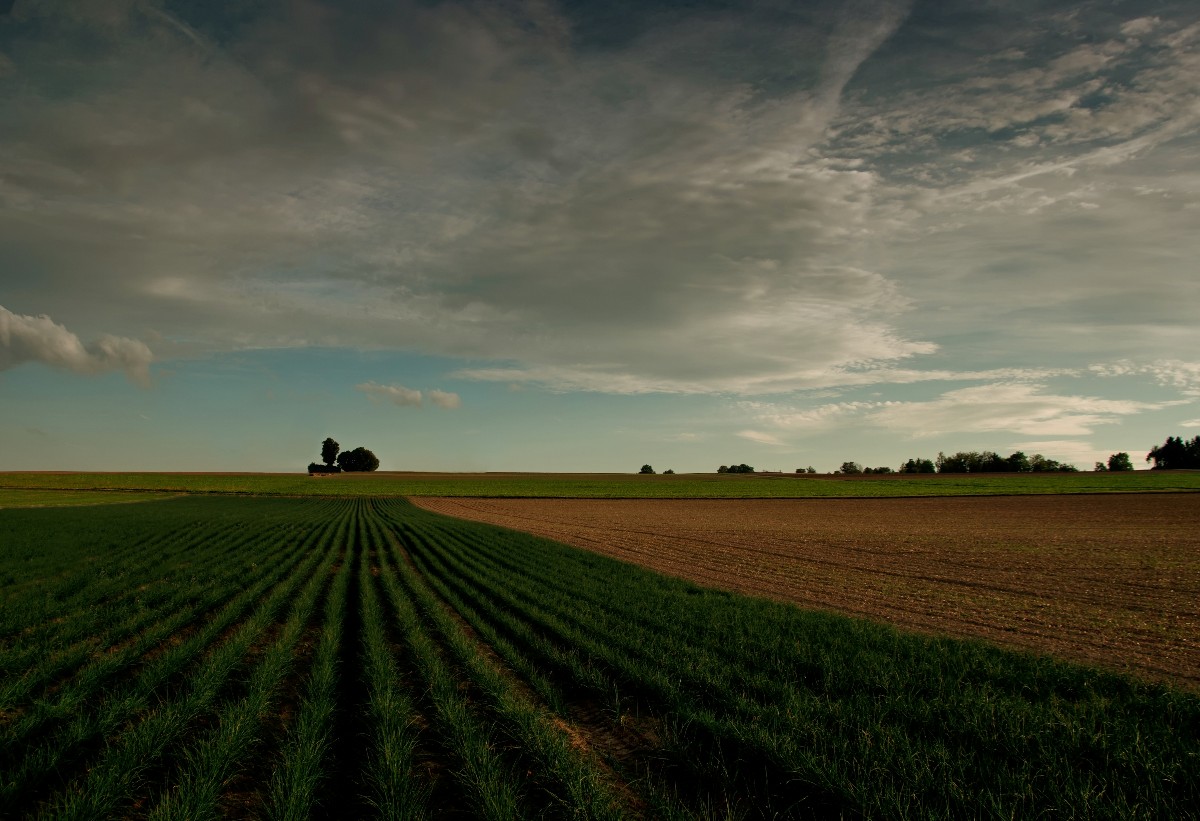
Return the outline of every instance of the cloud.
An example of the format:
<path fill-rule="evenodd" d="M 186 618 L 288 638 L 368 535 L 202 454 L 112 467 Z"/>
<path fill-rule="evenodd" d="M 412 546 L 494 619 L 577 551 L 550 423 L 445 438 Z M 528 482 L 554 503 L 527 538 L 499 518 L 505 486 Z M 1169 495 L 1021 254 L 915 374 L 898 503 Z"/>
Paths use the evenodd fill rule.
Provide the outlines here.
<path fill-rule="evenodd" d="M 431 403 L 443 409 L 455 409 L 461 407 L 461 398 L 457 393 L 443 391 L 436 389 L 428 391 L 428 397 Z"/>
<path fill-rule="evenodd" d="M 170 14 L 148 3 L 21 4 L 39 24 L 12 28 L 0 75 L 20 78 L 21 93 L 0 95 L 0 270 L 27 283 L 40 307 L 81 334 L 153 321 L 173 331 L 154 351 L 161 358 L 243 348 L 322 346 L 405 350 L 472 361 L 469 378 L 616 393 L 780 393 L 801 389 L 926 380 L 935 372 L 990 370 L 1000 349 L 1019 367 L 1077 364 L 1102 356 L 1156 358 L 1200 344 L 1188 298 L 1200 245 L 1188 207 L 1200 204 L 1189 158 L 1200 113 L 1198 30 L 1182 11 L 1123 21 L 1097 8 L 1030 10 L 1019 19 L 1000 7 L 944 16 L 896 2 L 749 3 L 687 10 L 651 4 L 610 13 L 563 3 L 318 4 L 301 0 L 284 13 L 175 3 Z"/>
<path fill-rule="evenodd" d="M 855 401 L 851 402 L 831 403 L 808 409 L 796 411 L 777 409 L 767 406 L 760 412 L 759 419 L 781 429 L 789 430 L 808 431 L 828 430 L 840 426 L 846 419 L 861 416 L 866 412 L 886 405 L 888 403 Z"/>
<path fill-rule="evenodd" d="M 761 444 L 775 446 L 787 446 L 787 443 L 776 436 L 765 432 L 753 430 L 745 430 L 737 433 L 736 435 L 742 438 Z"/>
<path fill-rule="evenodd" d="M 432 405 L 444 409 L 455 409 L 461 407 L 461 400 L 458 394 L 435 389 L 425 392 L 400 385 L 387 385 L 370 381 L 355 385 L 355 389 L 363 393 L 374 403 L 390 403 L 400 407 L 423 407 L 426 397 Z"/>
<path fill-rule="evenodd" d="M 18 69 L 31 78 L 59 72 L 74 88 L 70 104 L 36 81 L 20 99 L 0 99 L 0 117 L 13 124 L 0 165 L 4 203 L 24 214 L 20 226 L 0 224 L 0 240 L 17 254 L 49 256 L 47 288 L 66 312 L 85 277 L 99 309 L 112 315 L 161 317 L 199 348 L 358 346 L 519 363 L 521 372 L 561 374 L 558 385 L 588 384 L 599 390 L 785 390 L 839 367 L 902 360 L 932 352 L 936 346 L 893 325 L 912 305 L 889 277 L 839 257 L 868 232 L 867 218 L 879 177 L 850 163 L 825 160 L 816 150 L 849 82 L 905 17 L 907 4 L 884 2 L 783 12 L 770 3 L 698 15 L 656 14 L 626 22 L 645 29 L 616 48 L 573 48 L 566 15 L 536 4 L 502 11 L 487 4 L 401 4 L 381 17 L 347 5 L 228 27 L 225 43 L 206 39 L 218 26 L 129 4 L 83 22 L 67 11 L 41 10 L 56 23 L 39 42 L 23 42 Z M 94 27 L 99 66 L 76 57 L 77 24 Z M 764 80 L 782 71 L 786 84 Z"/>
<path fill-rule="evenodd" d="M 363 392 L 373 403 L 388 402 L 401 407 L 421 407 L 423 400 L 422 391 L 410 389 L 400 385 L 384 385 L 370 381 L 355 385 L 356 390 Z"/>
<path fill-rule="evenodd" d="M 92 344 L 85 346 L 77 335 L 45 315 L 35 316 L 16 314 L 0 305 L 0 372 L 26 362 L 37 362 L 76 373 L 90 375 L 121 369 L 133 383 L 146 387 L 150 384 L 149 366 L 155 357 L 148 346 L 139 340 L 107 334 L 99 336 Z"/>
<path fill-rule="evenodd" d="M 1193 428 L 1200 428 L 1200 418 L 1185 420 L 1179 423 L 1182 427 Z"/>
<path fill-rule="evenodd" d="M 1040 386 L 1024 384 L 993 384 L 965 388 L 948 392 L 934 400 L 922 402 L 892 402 L 868 415 L 866 420 L 885 428 L 923 437 L 953 432 L 1013 432 L 1041 436 L 1078 436 L 1091 434 L 1096 426 L 1117 422 L 1121 417 L 1170 406 L 1178 402 L 1144 402 L 1083 396 L 1068 396 L 1044 393 Z"/>
<path fill-rule="evenodd" d="M 1116 362 L 1090 365 L 1088 371 L 1102 377 L 1120 377 L 1134 375 L 1150 375 L 1159 385 L 1176 388 L 1186 396 L 1200 397 L 1200 362 L 1192 362 L 1180 360 L 1159 360 L 1152 362 L 1134 362 L 1127 359 Z"/>

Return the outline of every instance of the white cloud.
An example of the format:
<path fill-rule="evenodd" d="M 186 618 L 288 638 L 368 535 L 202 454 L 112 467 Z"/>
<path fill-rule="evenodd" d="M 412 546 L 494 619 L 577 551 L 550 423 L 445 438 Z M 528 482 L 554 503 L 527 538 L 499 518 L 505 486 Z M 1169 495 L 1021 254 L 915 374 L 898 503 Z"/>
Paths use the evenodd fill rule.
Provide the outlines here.
<path fill-rule="evenodd" d="M 1118 362 L 1096 364 L 1089 366 L 1088 370 L 1096 375 L 1106 377 L 1118 377 L 1134 375 L 1149 375 L 1160 385 L 1176 388 L 1183 394 L 1189 396 L 1200 397 L 1200 363 L 1180 360 L 1159 360 L 1151 362 L 1134 362 L 1127 359 Z"/>
<path fill-rule="evenodd" d="M 787 446 L 787 443 L 776 436 L 765 432 L 753 430 L 745 430 L 737 433 L 736 435 L 742 438 L 761 444 L 773 446 Z"/>
<path fill-rule="evenodd" d="M 814 431 L 832 429 L 842 424 L 849 418 L 860 416 L 867 412 L 887 405 L 889 403 L 856 401 L 852 402 L 831 403 L 808 409 L 792 411 L 770 409 L 758 416 L 761 420 L 781 429 L 791 430 Z"/>
<path fill-rule="evenodd" d="M 1044 393 L 1040 386 L 1024 384 L 993 384 L 965 388 L 948 392 L 937 399 L 923 402 L 894 402 L 867 415 L 868 421 L 890 429 L 922 437 L 954 432 L 1013 432 L 1039 436 L 1078 436 L 1091 434 L 1095 427 L 1116 422 L 1121 417 L 1170 406 L 1176 402 L 1143 402 L 1083 396 L 1069 396 Z"/>
<path fill-rule="evenodd" d="M 461 407 L 461 399 L 458 394 L 451 392 L 447 392 L 437 389 L 433 389 L 428 392 L 428 397 L 431 403 L 443 409 L 455 409 Z"/>
<path fill-rule="evenodd" d="M 1120 26 L 1121 33 L 1127 36 L 1138 37 L 1149 33 L 1155 29 L 1162 21 L 1156 17 L 1140 17 L 1126 22 Z"/>
<path fill-rule="evenodd" d="M 401 407 L 421 407 L 423 400 L 422 391 L 407 388 L 401 385 L 383 385 L 371 381 L 355 385 L 356 390 L 363 392 L 373 402 L 389 402 Z"/>
<path fill-rule="evenodd" d="M 1178 424 L 1184 427 L 1193 428 L 1200 428 L 1200 418 L 1185 420 Z"/>
<path fill-rule="evenodd" d="M 425 392 L 397 384 L 387 385 L 369 381 L 355 386 L 356 390 L 362 392 L 374 403 L 388 402 L 400 407 L 423 407 L 426 398 L 434 406 L 444 409 L 455 409 L 461 407 L 461 399 L 458 394 L 435 389 Z"/>
<path fill-rule="evenodd" d="M 116 370 L 123 370 L 130 380 L 144 387 L 150 383 L 149 366 L 154 357 L 149 347 L 139 340 L 105 334 L 98 337 L 92 344 L 85 346 L 77 335 L 45 315 L 35 316 L 16 314 L 0 305 L 0 372 L 26 362 L 36 362 L 82 374 L 95 374 Z"/>

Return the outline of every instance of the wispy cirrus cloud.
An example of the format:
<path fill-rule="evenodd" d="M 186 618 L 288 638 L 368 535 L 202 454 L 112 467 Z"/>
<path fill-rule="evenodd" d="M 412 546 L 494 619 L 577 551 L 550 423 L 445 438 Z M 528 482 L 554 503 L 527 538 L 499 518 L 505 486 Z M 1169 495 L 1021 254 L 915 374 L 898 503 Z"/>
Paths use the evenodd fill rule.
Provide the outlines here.
<path fill-rule="evenodd" d="M 761 444 L 775 446 L 786 447 L 788 443 L 777 436 L 763 431 L 751 430 L 738 431 L 736 435 L 741 438 Z"/>
<path fill-rule="evenodd" d="M 1161 360 L 1150 362 L 1136 362 L 1124 360 L 1112 363 L 1095 364 L 1087 368 L 1089 372 L 1105 377 L 1127 377 L 1133 375 L 1150 375 L 1159 385 L 1176 388 L 1186 396 L 1200 397 L 1200 362 L 1177 360 Z"/>
<path fill-rule="evenodd" d="M 914 436 L 926 437 L 955 432 L 977 433 L 1010 432 L 1043 436 L 1080 436 L 1092 434 L 1096 427 L 1117 422 L 1122 417 L 1179 404 L 1175 401 L 1149 402 L 1047 393 L 1039 385 L 1019 384 L 994 384 L 964 388 L 948 392 L 934 400 L 919 402 L 893 402 L 868 414 L 869 422 Z"/>

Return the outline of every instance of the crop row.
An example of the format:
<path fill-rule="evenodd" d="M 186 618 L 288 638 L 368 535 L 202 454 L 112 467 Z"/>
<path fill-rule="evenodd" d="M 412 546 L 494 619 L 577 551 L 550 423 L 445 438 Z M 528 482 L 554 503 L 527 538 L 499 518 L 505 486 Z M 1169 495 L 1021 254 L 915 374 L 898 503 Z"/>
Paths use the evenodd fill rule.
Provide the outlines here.
<path fill-rule="evenodd" d="M 976 644 L 909 636 L 883 627 L 699 588 L 525 534 L 436 516 L 396 499 L 242 499 L 200 498 L 64 511 L 0 511 L 0 571 L 10 579 L 0 611 L 0 804 L 12 817 L 201 819 L 227 817 L 286 819 L 353 817 L 531 819 L 1030 816 L 1171 817 L 1200 804 L 1200 701 L 1194 695 Z"/>
<path fill-rule="evenodd" d="M 421 576 L 565 721 L 581 721 L 625 778 L 642 786 L 644 797 L 661 816 L 663 796 L 701 815 L 726 812 L 745 817 L 819 816 L 1006 816 L 1168 817 L 1186 813 L 1200 801 L 1200 706 L 1195 696 L 1037 657 L 1003 652 L 984 644 L 914 636 L 872 624 L 706 590 L 519 533 L 416 514 L 402 503 L 391 503 L 384 511 Z M 638 739 L 619 739 L 621 726 L 652 728 Z"/>

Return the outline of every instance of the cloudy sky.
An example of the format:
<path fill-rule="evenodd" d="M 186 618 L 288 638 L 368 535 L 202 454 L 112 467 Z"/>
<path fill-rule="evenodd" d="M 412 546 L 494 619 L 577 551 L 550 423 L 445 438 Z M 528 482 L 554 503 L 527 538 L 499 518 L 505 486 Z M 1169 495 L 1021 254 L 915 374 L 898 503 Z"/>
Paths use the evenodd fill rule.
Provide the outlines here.
<path fill-rule="evenodd" d="M 743 461 L 763 469 L 834 468 L 847 459 L 878 466 L 963 449 L 1037 452 L 1086 467 L 1120 449 L 1140 459 L 1167 436 L 1200 434 L 1200 14 L 1196 2 L 1042 2 L 967 0 L 789 2 L 242 0 L 0 0 L 0 469 L 293 470 L 318 457 L 322 438 L 373 448 L 386 469 L 635 471 L 643 462 L 687 472 Z"/>

